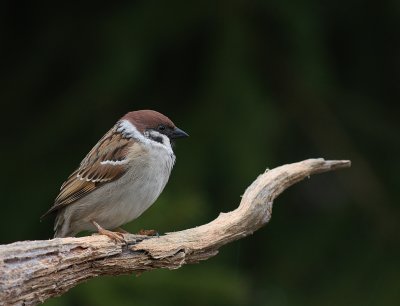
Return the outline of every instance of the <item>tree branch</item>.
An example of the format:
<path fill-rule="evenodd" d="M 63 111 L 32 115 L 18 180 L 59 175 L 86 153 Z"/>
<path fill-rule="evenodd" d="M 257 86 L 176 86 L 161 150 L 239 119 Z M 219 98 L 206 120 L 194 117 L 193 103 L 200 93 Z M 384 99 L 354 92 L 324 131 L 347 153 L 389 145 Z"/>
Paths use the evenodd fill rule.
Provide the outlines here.
<path fill-rule="evenodd" d="M 286 165 L 267 171 L 259 176 L 246 190 L 238 208 L 228 213 L 222 213 L 210 223 L 197 227 L 152 238 L 135 235 L 126 234 L 125 238 L 128 244 L 124 245 L 111 241 L 108 237 L 97 235 L 79 238 L 60 238 L 43 241 L 24 241 L 0 246 L 0 305 L 10 305 L 17 304 L 32 305 L 40 303 L 51 297 L 62 295 L 71 288 L 84 281 L 100 275 L 116 275 L 142 272 L 159 268 L 176 269 L 185 264 L 195 263 L 216 255 L 221 246 L 249 235 L 267 223 L 271 217 L 273 200 L 288 187 L 313 174 L 349 167 L 351 161 L 326 161 L 322 159 L 311 159 L 300 162 Z"/>

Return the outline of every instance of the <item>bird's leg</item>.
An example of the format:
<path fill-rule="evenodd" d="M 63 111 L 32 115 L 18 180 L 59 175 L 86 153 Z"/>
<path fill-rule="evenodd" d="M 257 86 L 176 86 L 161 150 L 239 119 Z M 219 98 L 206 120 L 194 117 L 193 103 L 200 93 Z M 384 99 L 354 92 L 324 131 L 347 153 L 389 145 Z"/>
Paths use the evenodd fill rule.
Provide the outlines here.
<path fill-rule="evenodd" d="M 122 233 L 110 231 L 103 228 L 96 222 L 92 220 L 91 223 L 96 227 L 99 234 L 108 236 L 111 239 L 118 242 L 125 243 L 127 243 L 126 242 Z"/>

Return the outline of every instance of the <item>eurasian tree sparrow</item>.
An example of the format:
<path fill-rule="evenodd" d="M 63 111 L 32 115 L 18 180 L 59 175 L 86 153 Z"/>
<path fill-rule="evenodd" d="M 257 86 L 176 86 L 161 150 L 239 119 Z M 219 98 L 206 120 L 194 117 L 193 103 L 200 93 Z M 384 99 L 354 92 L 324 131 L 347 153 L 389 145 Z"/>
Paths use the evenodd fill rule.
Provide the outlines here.
<path fill-rule="evenodd" d="M 54 237 L 61 237 L 74 236 L 83 230 L 96 231 L 117 240 L 121 240 L 120 234 L 110 231 L 137 218 L 154 203 L 166 185 L 175 161 L 175 156 L 171 146 L 171 141 L 175 139 L 188 136 L 185 132 L 176 127 L 170 119 L 160 113 L 150 110 L 141 110 L 127 113 L 105 134 L 82 161 L 78 169 L 74 171 L 62 185 L 59 194 L 51 208 L 43 217 L 53 212 L 57 213 L 54 228 L 55 233 Z"/>

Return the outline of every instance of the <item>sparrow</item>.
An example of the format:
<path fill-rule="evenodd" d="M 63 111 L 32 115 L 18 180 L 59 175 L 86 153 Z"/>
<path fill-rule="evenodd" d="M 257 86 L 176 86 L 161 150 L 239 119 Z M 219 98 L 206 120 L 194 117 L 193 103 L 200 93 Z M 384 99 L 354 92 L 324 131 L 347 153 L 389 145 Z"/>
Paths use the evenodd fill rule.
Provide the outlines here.
<path fill-rule="evenodd" d="M 53 205 L 42 217 L 55 213 L 54 237 L 65 237 L 74 236 L 78 233 L 85 230 L 98 232 L 116 240 L 121 240 L 121 233 L 112 231 L 137 218 L 153 204 L 162 192 L 168 180 L 176 158 L 172 148 L 173 141 L 178 138 L 188 137 L 187 133 L 176 127 L 170 119 L 161 113 L 151 110 L 131 111 L 125 115 L 102 137 L 81 162 L 79 168 L 74 171 L 62 185 Z"/>

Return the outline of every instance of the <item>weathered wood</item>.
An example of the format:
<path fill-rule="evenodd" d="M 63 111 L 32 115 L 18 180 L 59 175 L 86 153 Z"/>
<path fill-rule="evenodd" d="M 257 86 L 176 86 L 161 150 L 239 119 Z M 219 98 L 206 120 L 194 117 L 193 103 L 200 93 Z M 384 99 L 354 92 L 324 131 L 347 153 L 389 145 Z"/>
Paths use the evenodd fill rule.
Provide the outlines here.
<path fill-rule="evenodd" d="M 300 162 L 286 165 L 267 171 L 259 176 L 246 190 L 237 209 L 227 213 L 222 213 L 210 223 L 197 227 L 152 238 L 128 234 L 124 235 L 128 245 L 117 243 L 104 236 L 95 235 L 79 238 L 60 238 L 44 241 L 24 241 L 0 246 L 0 305 L 32 305 L 40 303 L 51 297 L 59 296 L 78 284 L 99 275 L 116 275 L 142 272 L 159 268 L 176 269 L 185 264 L 194 263 L 204 260 L 216 255 L 220 247 L 235 240 L 248 236 L 268 222 L 271 217 L 273 200 L 288 187 L 313 174 L 330 171 L 351 166 L 349 161 L 326 161 L 322 159 L 311 159 Z"/>

